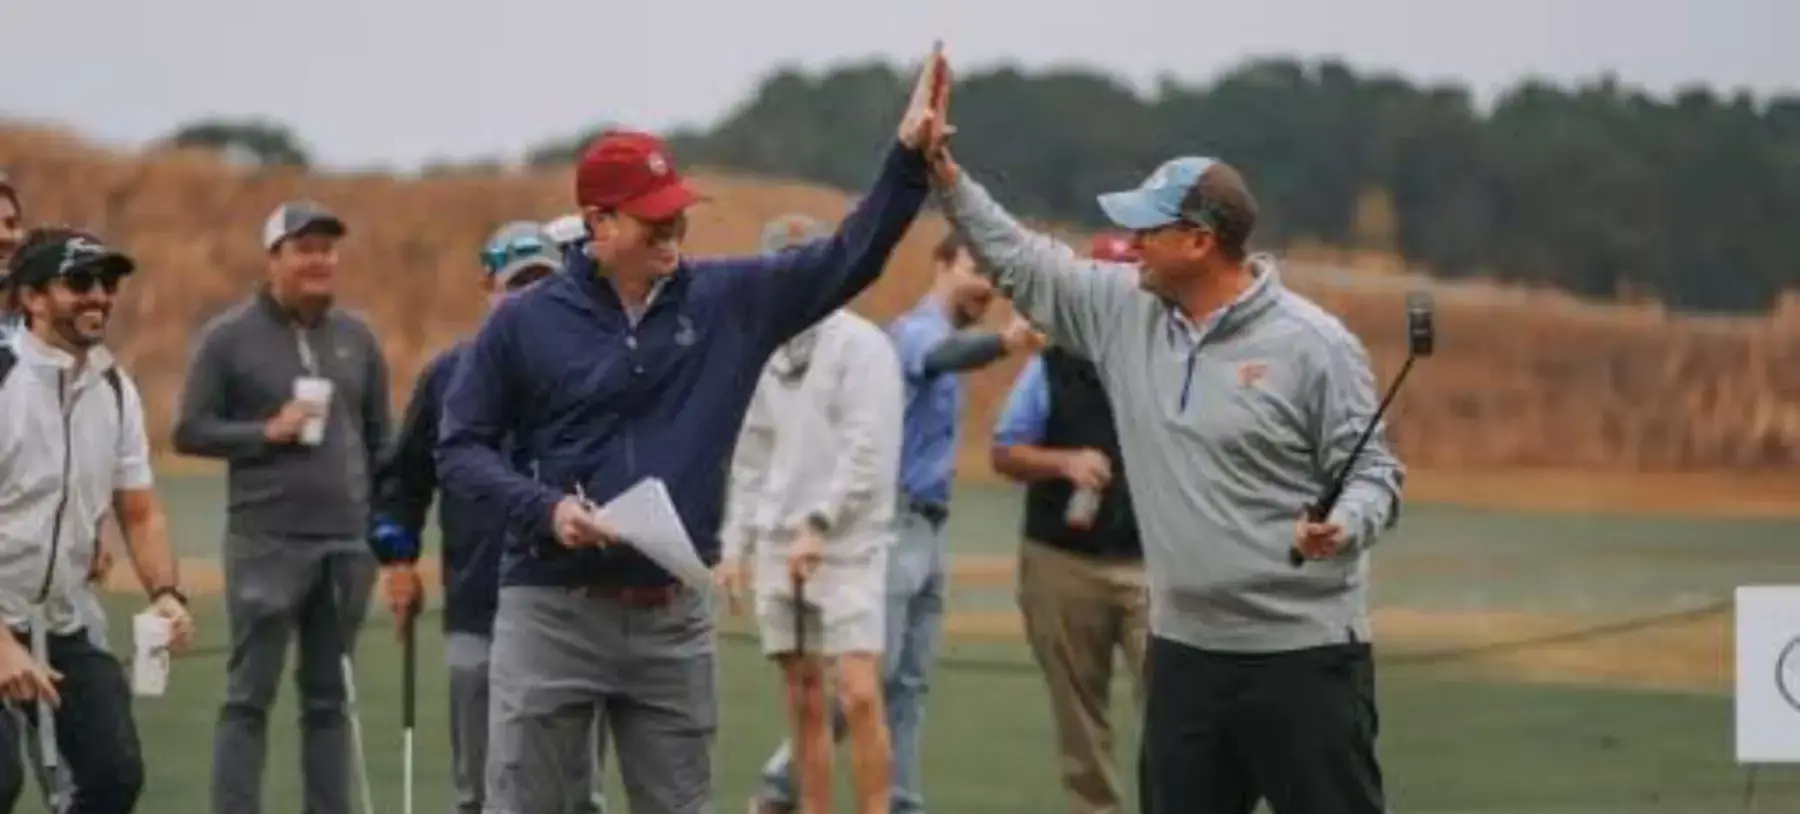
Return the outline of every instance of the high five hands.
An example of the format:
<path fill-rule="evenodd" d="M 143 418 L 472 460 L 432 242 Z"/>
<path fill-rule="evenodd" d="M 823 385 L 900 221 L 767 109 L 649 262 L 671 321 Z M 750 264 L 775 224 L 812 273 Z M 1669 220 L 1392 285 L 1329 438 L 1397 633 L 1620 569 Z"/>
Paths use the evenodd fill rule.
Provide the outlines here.
<path fill-rule="evenodd" d="M 898 138 L 904 146 L 924 152 L 930 162 L 935 179 L 946 183 L 954 179 L 954 163 L 949 159 L 948 142 L 955 129 L 949 122 L 948 107 L 952 78 L 952 73 L 941 41 L 934 44 L 921 69 L 899 129 Z"/>

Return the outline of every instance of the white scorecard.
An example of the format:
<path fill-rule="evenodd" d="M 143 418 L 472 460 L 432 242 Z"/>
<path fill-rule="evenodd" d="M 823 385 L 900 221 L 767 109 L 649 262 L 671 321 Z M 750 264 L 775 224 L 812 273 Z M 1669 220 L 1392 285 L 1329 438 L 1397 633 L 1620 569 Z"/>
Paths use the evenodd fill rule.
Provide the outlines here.
<path fill-rule="evenodd" d="M 617 531 L 625 544 L 632 546 L 682 581 L 695 588 L 706 590 L 712 587 L 711 572 L 698 556 L 672 502 L 664 482 L 656 478 L 647 478 L 639 482 L 596 510 L 596 515 Z"/>
<path fill-rule="evenodd" d="M 1735 591 L 1736 713 L 1736 761 L 1742 764 L 1772 763 L 1800 763 L 1800 585 L 1739 586 Z"/>

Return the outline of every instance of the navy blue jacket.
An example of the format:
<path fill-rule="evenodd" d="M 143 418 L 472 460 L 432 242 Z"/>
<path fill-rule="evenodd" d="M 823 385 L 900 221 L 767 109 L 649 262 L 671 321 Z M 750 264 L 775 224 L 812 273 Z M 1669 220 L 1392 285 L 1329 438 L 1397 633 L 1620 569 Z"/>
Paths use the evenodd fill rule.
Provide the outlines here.
<path fill-rule="evenodd" d="M 398 437 L 378 468 L 372 547 L 381 563 L 414 562 L 419 558 L 425 516 L 440 485 L 435 453 L 443 398 L 453 371 L 470 344 L 462 341 L 433 358 L 419 375 Z M 500 517 L 485 513 L 472 503 L 443 496 L 438 501 L 445 630 L 491 636 L 498 597 L 499 567 L 506 527 Z"/>
<path fill-rule="evenodd" d="M 502 584 L 652 586 L 671 583 L 675 578 L 627 545 L 578 550 L 563 549 L 553 538 L 553 505 L 581 484 L 588 498 L 601 505 L 647 476 L 662 478 L 702 561 L 716 564 L 730 456 L 762 366 L 778 346 L 843 305 L 877 279 L 929 193 L 922 154 L 894 145 L 873 187 L 831 236 L 775 253 L 745 257 L 684 260 L 662 284 L 635 326 L 611 285 L 585 256 L 572 258 L 565 272 L 505 300 L 486 320 L 449 385 L 438 444 L 439 472 L 447 494 L 505 519 L 512 533 L 502 557 Z M 511 435 L 536 477 L 519 474 L 501 453 L 500 439 Z"/>

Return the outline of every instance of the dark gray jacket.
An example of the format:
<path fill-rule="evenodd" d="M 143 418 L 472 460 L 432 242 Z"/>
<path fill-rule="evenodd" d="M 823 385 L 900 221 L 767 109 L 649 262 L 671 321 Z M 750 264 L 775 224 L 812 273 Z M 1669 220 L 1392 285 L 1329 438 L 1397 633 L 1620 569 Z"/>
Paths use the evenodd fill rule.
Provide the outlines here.
<path fill-rule="evenodd" d="M 363 319 L 334 306 L 314 325 L 302 326 L 263 289 L 207 323 L 194 346 L 174 437 L 174 447 L 182 454 L 226 460 L 229 467 L 228 534 L 363 541 L 367 535 L 373 470 L 387 442 L 390 412 L 387 366 L 373 332 Z M 334 381 L 334 394 L 322 444 L 316 447 L 271 443 L 264 437 L 264 423 L 292 398 L 295 378 L 316 374 Z M 317 373 L 308 371 L 308 354 Z"/>

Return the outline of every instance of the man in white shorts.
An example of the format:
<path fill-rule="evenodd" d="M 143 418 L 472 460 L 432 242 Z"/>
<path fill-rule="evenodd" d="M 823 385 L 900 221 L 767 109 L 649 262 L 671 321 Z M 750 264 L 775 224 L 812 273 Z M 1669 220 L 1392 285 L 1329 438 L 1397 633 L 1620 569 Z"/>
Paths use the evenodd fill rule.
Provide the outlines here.
<path fill-rule="evenodd" d="M 886 556 L 892 540 L 900 457 L 903 386 L 898 359 L 884 332 L 867 320 L 841 308 L 776 351 L 764 369 L 733 455 L 730 498 L 722 538 L 725 560 L 720 572 L 735 612 L 744 586 L 753 579 L 762 647 L 783 669 L 803 811 L 824 814 L 831 806 L 832 714 L 823 679 L 827 662 L 836 669 L 838 701 L 850 739 L 857 814 L 889 814 L 891 757 L 881 692 Z M 764 251 L 780 251 L 822 233 L 819 223 L 790 215 L 771 223 L 764 233 Z"/>

